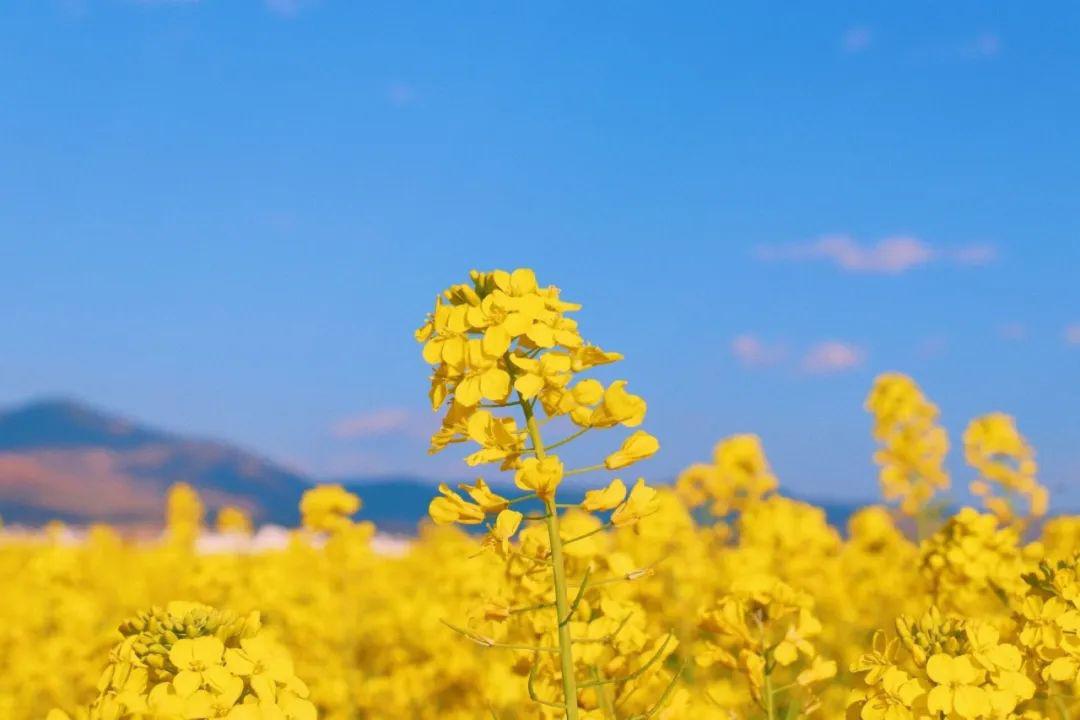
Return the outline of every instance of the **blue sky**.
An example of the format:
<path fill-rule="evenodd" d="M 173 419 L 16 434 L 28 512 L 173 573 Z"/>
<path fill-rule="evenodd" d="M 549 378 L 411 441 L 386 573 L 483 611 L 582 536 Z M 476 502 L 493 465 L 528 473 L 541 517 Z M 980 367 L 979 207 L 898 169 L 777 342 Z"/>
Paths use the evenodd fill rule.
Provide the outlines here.
<path fill-rule="evenodd" d="M 1044 477 L 1063 503 L 1080 507 L 1080 214 L 1079 42 L 1080 5 L 979 2 L 759 3 L 426 3 L 269 0 L 13 0 L 0 5 L 0 331 L 0 403 L 15 403 L 43 394 L 73 395 L 164 427 L 231 440 L 318 474 L 462 474 L 453 458 L 426 459 L 422 436 L 436 422 L 425 406 L 426 373 L 411 335 L 438 290 L 473 268 L 528 266 L 586 306 L 579 319 L 588 338 L 627 355 L 618 373 L 651 402 L 648 424 L 665 448 L 642 472 L 666 478 L 731 432 L 759 432 L 785 487 L 806 495 L 865 498 L 877 493 L 868 422 L 860 406 L 876 372 L 909 371 L 940 406 L 955 443 L 970 416 L 994 410 L 1012 411 L 1038 450 Z M 971 478 L 953 451 L 956 484 Z"/>

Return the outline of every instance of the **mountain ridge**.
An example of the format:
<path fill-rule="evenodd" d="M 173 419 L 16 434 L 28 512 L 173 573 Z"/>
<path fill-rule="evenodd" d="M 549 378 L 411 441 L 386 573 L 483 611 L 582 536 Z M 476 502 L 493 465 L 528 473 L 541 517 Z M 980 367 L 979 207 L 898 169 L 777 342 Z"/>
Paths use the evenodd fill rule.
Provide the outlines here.
<path fill-rule="evenodd" d="M 251 513 L 257 521 L 293 524 L 298 520 L 297 504 L 302 493 L 315 480 L 228 443 L 162 431 L 71 398 L 52 397 L 23 403 L 0 413 L 0 515 L 9 521 L 37 523 L 53 518 L 76 523 L 107 522 L 122 525 L 154 525 L 162 523 L 167 487 L 177 482 L 189 482 L 197 489 L 211 512 L 225 505 L 236 505 Z"/>
<path fill-rule="evenodd" d="M 159 527 L 163 522 L 167 488 L 175 482 L 188 482 L 198 491 L 209 511 L 208 520 L 223 505 L 236 505 L 251 513 L 256 522 L 294 526 L 299 522 L 298 503 L 304 490 L 322 481 L 340 484 L 359 494 L 365 503 L 359 518 L 373 521 L 383 531 L 410 535 L 427 515 L 428 502 L 437 494 L 438 480 L 406 474 L 319 478 L 286 468 L 255 453 L 218 440 L 195 437 L 163 430 L 70 398 L 49 397 L 24 403 L 0 411 L 0 518 L 12 524 L 41 525 L 54 519 L 82 526 L 101 521 L 121 526 Z M 842 527 L 850 513 L 865 503 L 817 500 L 832 524 Z M 579 483 L 566 482 L 563 491 L 567 501 L 580 500 L 585 490 Z M 469 478 L 444 479 L 452 486 Z"/>

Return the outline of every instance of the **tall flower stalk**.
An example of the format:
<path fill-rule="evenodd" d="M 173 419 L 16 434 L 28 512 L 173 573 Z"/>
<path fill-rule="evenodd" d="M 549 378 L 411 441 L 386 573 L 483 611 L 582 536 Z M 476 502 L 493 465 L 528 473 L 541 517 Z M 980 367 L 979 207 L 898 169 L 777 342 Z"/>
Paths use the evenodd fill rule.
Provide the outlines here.
<path fill-rule="evenodd" d="M 595 379 L 578 377 L 591 369 L 621 360 L 621 356 L 584 342 L 569 314 L 581 306 L 563 301 L 556 287 L 540 287 L 532 270 L 472 272 L 469 283 L 452 286 L 443 292 L 415 337 L 423 344 L 423 358 L 432 365 L 430 397 L 434 411 L 443 412 L 442 427 L 432 436 L 432 454 L 458 443 L 474 443 L 478 448 L 464 459 L 469 466 L 496 464 L 504 471 L 513 471 L 515 485 L 526 494 L 511 498 L 496 494 L 483 478 L 459 487 L 468 499 L 443 484 L 428 510 L 435 523 L 488 524 L 484 546 L 504 558 L 510 587 L 487 603 L 480 623 L 497 624 L 489 634 L 453 623 L 445 624 L 481 645 L 530 654 L 529 696 L 540 705 L 560 709 L 567 720 L 579 719 L 579 706 L 595 704 L 608 720 L 617 720 L 609 690 L 619 691 L 660 665 L 675 648 L 670 636 L 641 657 L 644 647 L 628 646 L 619 633 L 641 613 L 604 595 L 605 587 L 642 576 L 637 570 L 593 579 L 594 562 L 570 564 L 566 552 L 609 528 L 632 526 L 657 510 L 656 492 L 640 479 L 629 493 L 620 478 L 587 493 L 582 504 L 559 504 L 556 491 L 566 476 L 621 469 L 656 453 L 660 445 L 650 434 L 636 430 L 600 463 L 568 470 L 554 452 L 594 430 L 639 426 L 645 418 L 646 401 L 627 392 L 625 380 L 605 385 Z M 597 666 L 598 646 L 619 657 L 620 676 L 606 677 Z M 510 628 L 507 619 L 548 612 L 549 622 L 525 624 L 524 633 Z M 540 428 L 554 422 L 567 428 L 563 438 L 546 445 Z M 515 546 L 519 528 L 533 522 L 547 530 L 541 537 L 527 525 Z M 574 639 L 574 625 L 595 633 L 600 636 Z M 538 512 L 526 515 L 511 506 L 536 506 Z M 544 693 L 548 687 L 561 689 L 558 699 Z M 649 712 L 634 717 L 649 717 L 659 710 L 660 702 Z M 572 581 L 571 568 L 583 574 Z M 557 664 L 544 660 L 557 655 Z"/>
<path fill-rule="evenodd" d="M 578 720 L 577 693 L 572 644 L 569 626 L 570 616 L 565 565 L 563 557 L 562 541 L 559 531 L 559 516 L 554 494 L 545 501 L 545 517 L 551 551 L 552 574 L 557 618 L 561 677 L 567 720 Z M 526 426 L 537 459 L 542 462 L 546 457 L 540 429 L 530 404 L 518 394 L 526 421 Z"/>

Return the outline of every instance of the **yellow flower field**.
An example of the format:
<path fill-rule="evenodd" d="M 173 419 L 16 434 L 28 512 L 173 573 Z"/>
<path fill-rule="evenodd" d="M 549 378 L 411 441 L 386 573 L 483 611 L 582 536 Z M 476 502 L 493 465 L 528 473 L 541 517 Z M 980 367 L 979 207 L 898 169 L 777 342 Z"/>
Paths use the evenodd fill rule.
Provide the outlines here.
<path fill-rule="evenodd" d="M 521 269 L 477 274 L 443 292 L 416 335 L 431 372 L 430 399 L 442 422 L 431 443 L 433 453 L 461 444 L 481 480 L 433 492 L 429 521 L 404 553 L 379 553 L 359 498 L 336 485 L 313 488 L 300 503 L 304 520 L 284 548 L 227 552 L 198 551 L 204 519 L 199 497 L 186 485 L 173 488 L 167 509 L 167 533 L 157 542 L 128 540 L 108 527 L 93 527 L 82 542 L 66 542 L 57 526 L 38 536 L 0 540 L 0 578 L 7 578 L 0 606 L 0 718 L 15 720 L 263 718 L 281 720 L 566 718 L 572 720 L 859 718 L 869 720 L 1080 718 L 1080 517 L 1044 518 L 1049 504 L 1031 448 L 1012 418 L 999 412 L 973 420 L 961 440 L 980 508 L 956 509 L 946 501 L 948 440 L 935 406 L 907 375 L 883 374 L 867 392 L 867 426 L 877 442 L 883 505 L 861 509 L 844 528 L 829 527 L 822 509 L 784 497 L 759 438 L 749 434 L 720 439 L 709 461 L 688 467 L 669 488 L 627 473 L 634 464 L 661 451 L 662 440 L 646 432 L 647 402 L 624 380 L 601 382 L 592 371 L 622 358 L 583 339 L 573 315 L 581 308 Z M 590 465 L 568 467 L 559 450 L 585 436 L 607 450 Z M 216 518 L 219 532 L 250 535 L 250 521 L 230 508 Z M 589 489 L 581 503 L 562 502 L 559 493 L 577 476 Z"/>

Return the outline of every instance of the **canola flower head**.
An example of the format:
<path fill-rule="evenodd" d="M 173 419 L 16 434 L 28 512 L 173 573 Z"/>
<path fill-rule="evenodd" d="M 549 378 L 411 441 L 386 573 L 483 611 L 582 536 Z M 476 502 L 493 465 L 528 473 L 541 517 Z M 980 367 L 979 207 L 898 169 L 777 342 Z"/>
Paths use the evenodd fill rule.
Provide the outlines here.
<path fill-rule="evenodd" d="M 1003 413 L 992 413 L 973 419 L 964 432 L 964 448 L 966 461 L 980 474 L 970 485 L 971 492 L 982 499 L 984 506 L 1004 522 L 1023 522 L 1046 515 L 1049 502 L 1049 492 L 1036 478 L 1037 466 L 1034 450 L 1019 431 L 1013 417 Z"/>
<path fill-rule="evenodd" d="M 317 532 L 335 532 L 352 525 L 351 517 L 361 510 L 362 503 L 359 497 L 338 484 L 323 484 L 305 491 L 300 501 L 300 510 L 304 527 Z"/>
<path fill-rule="evenodd" d="M 770 496 L 778 488 L 778 482 L 770 467 L 759 437 L 751 434 L 739 434 L 723 439 L 714 447 L 712 464 L 695 464 L 682 472 L 676 482 L 676 488 L 686 502 L 694 507 L 708 503 L 710 512 L 717 517 L 724 517 L 732 513 L 744 511 Z"/>
<path fill-rule="evenodd" d="M 862 655 L 851 667 L 851 672 L 862 675 L 862 687 L 855 687 L 849 695 L 849 716 L 861 718 L 1004 718 L 1014 720 L 1042 717 L 1029 704 L 1036 696 L 1038 688 L 1017 638 L 1005 638 L 993 622 L 964 616 L 945 614 L 933 606 L 918 619 L 901 615 L 896 621 L 897 638 L 887 639 L 883 631 L 875 632 L 872 650 Z"/>
<path fill-rule="evenodd" d="M 866 400 L 865 409 L 873 415 L 873 436 L 881 444 L 873 459 L 880 467 L 880 484 L 886 500 L 898 503 L 902 512 L 911 517 L 925 512 L 928 504 L 938 492 L 949 489 L 950 481 L 943 464 L 949 448 L 948 436 L 938 421 L 939 409 L 926 398 L 914 379 L 899 373 L 885 373 L 877 378 Z"/>
<path fill-rule="evenodd" d="M 76 716 L 94 720 L 154 720 L 265 717 L 312 720 L 318 716 L 315 707 L 308 699 L 308 687 L 294 674 L 292 662 L 284 648 L 261 633 L 258 613 L 241 616 L 198 603 L 173 601 L 163 608 L 152 608 L 124 621 L 118 628 L 122 638 L 110 654 L 110 659 L 98 683 L 98 697 Z M 67 718 L 67 714 L 55 708 L 50 717 Z"/>
<path fill-rule="evenodd" d="M 556 496 L 568 475 L 622 469 L 650 457 L 659 450 L 659 440 L 643 430 L 635 430 L 595 465 L 568 469 L 554 450 L 592 432 L 619 427 L 637 428 L 646 420 L 647 401 L 629 391 L 625 379 L 606 384 L 582 374 L 622 358 L 585 341 L 571 315 L 581 306 L 562 300 L 558 288 L 541 286 L 532 270 L 470 272 L 470 281 L 446 288 L 415 335 L 424 360 L 432 366 L 429 395 L 434 411 L 443 411 L 441 426 L 431 438 L 430 452 L 436 453 L 461 442 L 471 448 L 464 460 L 470 467 L 497 463 L 502 471 L 512 472 L 514 486 L 525 494 L 512 498 L 494 492 L 484 479 L 458 486 L 467 499 L 443 484 L 427 509 L 435 525 L 487 525 L 481 546 L 505 562 L 507 584 L 489 590 L 481 606 L 469 614 L 474 623 L 496 623 L 483 632 L 445 620 L 448 626 L 483 648 L 548 648 L 530 659 L 519 654 L 511 663 L 512 672 L 528 675 L 528 695 L 543 713 L 558 707 L 566 719 L 595 718 L 637 690 L 637 679 L 653 680 L 652 665 L 673 653 L 679 642 L 669 633 L 661 643 L 646 627 L 642 606 L 618 595 L 608 584 L 645 577 L 624 554 L 606 559 L 603 549 L 611 543 L 604 531 L 641 527 L 642 522 L 659 511 L 657 491 L 640 478 L 629 492 L 619 478 L 587 491 L 583 501 L 577 505 L 559 504 Z M 560 440 L 545 439 L 541 427 L 556 420 L 569 433 Z M 601 585 L 590 585 L 593 570 L 612 574 Z M 674 690 L 678 675 L 659 694 L 666 700 Z M 535 511 L 527 514 L 510 506 L 530 502 Z M 522 607 L 520 619 L 510 608 Z"/>
<path fill-rule="evenodd" d="M 250 515 L 242 509 L 232 506 L 225 506 L 218 510 L 216 518 L 216 527 L 218 532 L 230 534 L 250 535 L 253 528 L 253 524 Z"/>
<path fill-rule="evenodd" d="M 166 504 L 166 525 L 171 541 L 178 546 L 190 546 L 199 532 L 203 522 L 205 512 L 205 508 L 197 492 L 190 484 L 180 482 L 173 485 L 168 489 Z"/>

